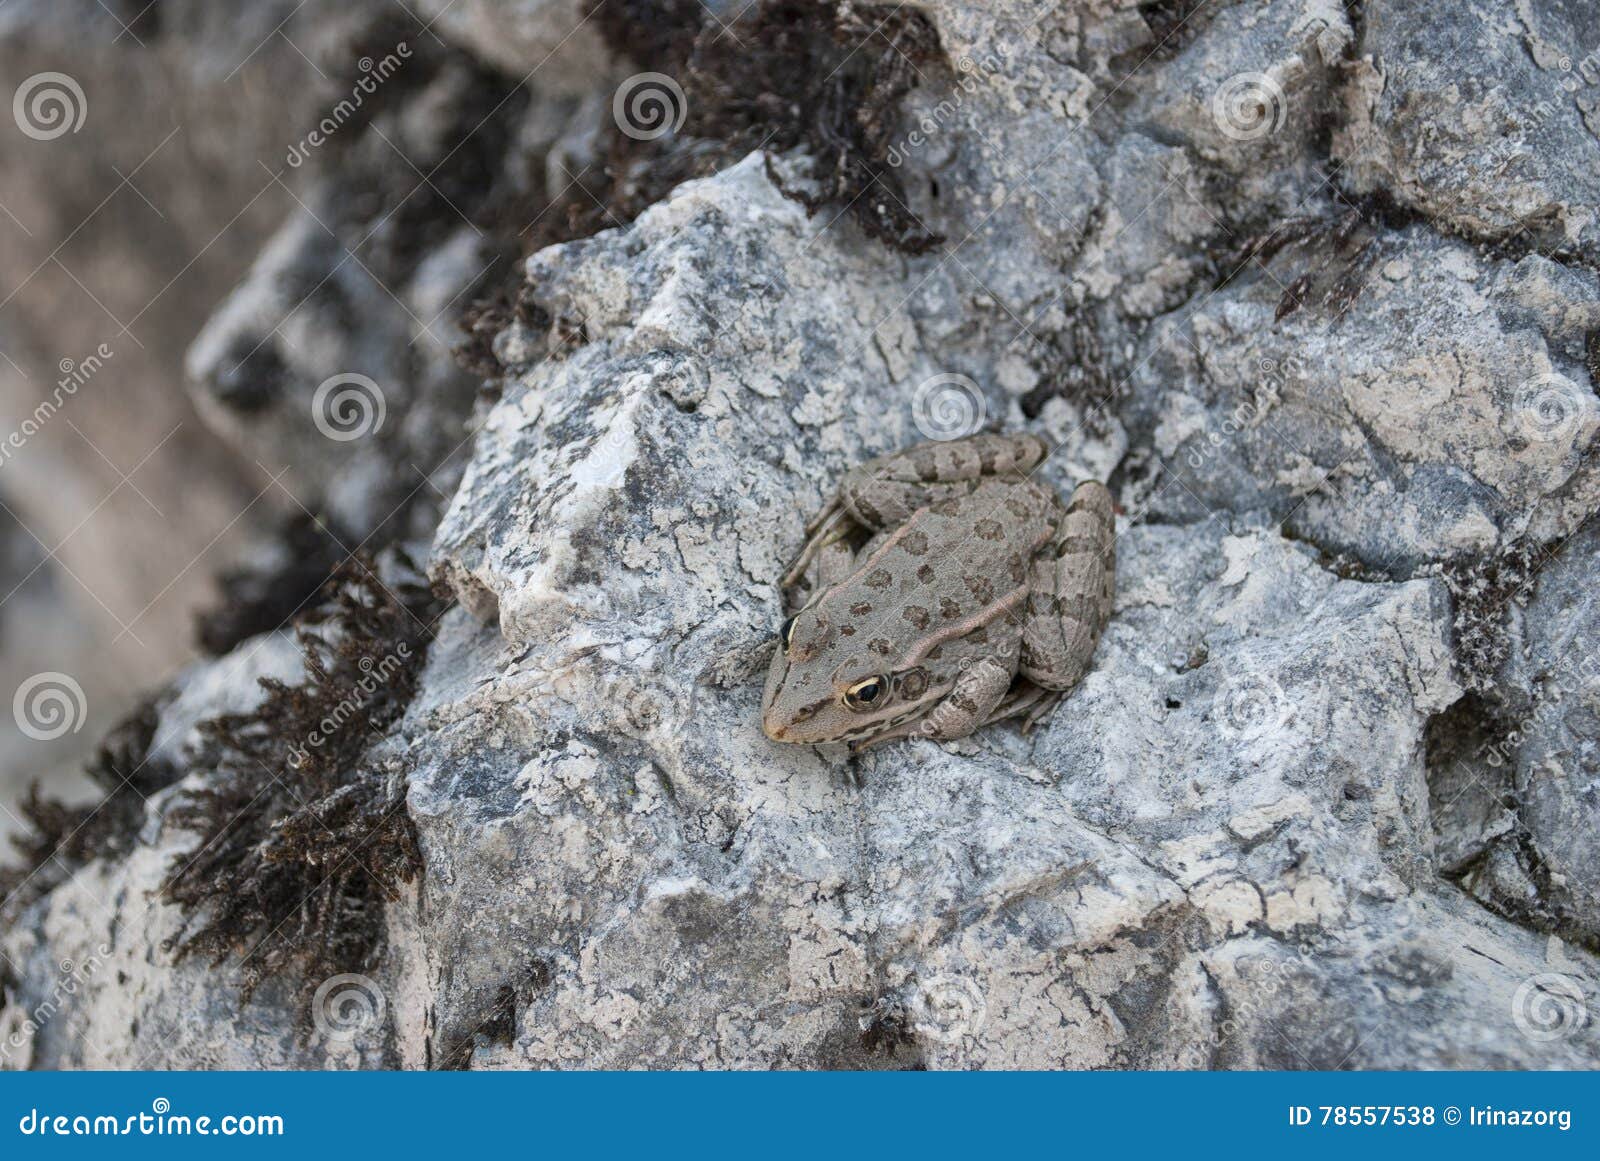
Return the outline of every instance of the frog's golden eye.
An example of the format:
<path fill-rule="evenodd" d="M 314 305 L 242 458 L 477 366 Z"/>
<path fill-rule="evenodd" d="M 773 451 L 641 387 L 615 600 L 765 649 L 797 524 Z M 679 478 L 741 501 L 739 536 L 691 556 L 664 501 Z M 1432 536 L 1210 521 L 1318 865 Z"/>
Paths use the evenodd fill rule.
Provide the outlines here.
<path fill-rule="evenodd" d="M 780 637 L 782 648 L 786 651 L 791 647 L 793 634 L 797 619 L 794 617 L 789 617 L 783 624 L 780 630 Z"/>
<path fill-rule="evenodd" d="M 844 700 L 847 707 L 853 710 L 862 711 L 869 709 L 880 701 L 887 687 L 887 680 L 880 676 L 874 676 L 857 682 L 846 690 Z"/>

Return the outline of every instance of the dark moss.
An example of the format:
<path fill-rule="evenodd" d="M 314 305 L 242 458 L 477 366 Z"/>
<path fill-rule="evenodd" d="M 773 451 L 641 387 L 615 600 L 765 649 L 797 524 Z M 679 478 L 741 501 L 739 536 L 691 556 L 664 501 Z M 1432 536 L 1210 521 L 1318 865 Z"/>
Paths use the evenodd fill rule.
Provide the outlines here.
<path fill-rule="evenodd" d="M 898 5 L 837 6 L 830 19 L 820 18 L 818 6 L 798 0 L 767 0 L 727 31 L 709 26 L 698 37 L 687 67 L 688 132 L 723 141 L 735 156 L 761 146 L 775 152 L 802 147 L 814 161 L 815 192 L 785 191 L 814 211 L 829 203 L 846 208 L 869 235 L 904 253 L 921 254 L 943 241 L 910 211 L 900 178 L 887 161 L 902 99 L 918 84 L 918 69 L 939 59 L 941 52 L 937 32 L 921 12 Z"/>
<path fill-rule="evenodd" d="M 1387 199 L 1374 196 L 1346 202 L 1331 213 L 1298 215 L 1247 234 L 1243 243 L 1220 259 L 1218 285 L 1223 287 L 1252 266 L 1264 269 L 1281 256 L 1283 269 L 1276 275 L 1281 282 L 1287 273 L 1289 280 L 1274 311 L 1275 323 L 1309 305 L 1317 307 L 1335 321 L 1354 305 L 1384 250 L 1384 234 L 1403 227 L 1405 215 Z"/>
<path fill-rule="evenodd" d="M 823 8 L 796 0 L 766 0 L 727 25 L 711 18 L 699 0 L 597 0 L 588 11 L 615 53 L 646 69 L 671 75 L 683 90 L 685 120 L 680 132 L 644 141 L 627 134 L 609 119 L 602 127 L 595 163 L 578 172 L 555 200 L 517 206 L 502 214 L 501 228 L 512 230 L 521 254 L 628 224 L 684 181 L 713 173 L 755 149 L 804 151 L 814 164 L 810 189 L 783 188 L 812 212 L 832 204 L 848 212 L 869 235 L 905 253 L 923 253 L 942 241 L 912 213 L 899 176 L 887 160 L 901 100 L 917 83 L 917 69 L 939 56 L 938 35 L 921 12 L 889 6 Z M 493 355 L 492 341 L 516 311 L 528 313 L 530 293 L 517 278 L 515 288 L 495 291 L 469 308 L 461 324 L 469 338 L 455 349 L 459 362 L 472 373 L 490 380 L 505 372 Z M 541 314 L 535 328 L 551 327 L 555 353 L 584 341 L 582 321 Z"/>
<path fill-rule="evenodd" d="M 707 12 L 701 0 L 592 0 L 585 10 L 611 49 L 639 66 L 655 68 L 674 73 L 680 71 L 694 49 L 695 41 L 707 20 Z"/>
<path fill-rule="evenodd" d="M 168 821 L 199 836 L 194 849 L 174 861 L 164 895 L 187 913 L 188 922 L 171 947 L 181 957 L 198 956 L 217 963 L 236 956 L 246 996 L 266 977 L 297 970 L 309 988 L 330 975 L 371 969 L 384 948 L 384 908 L 420 870 L 420 853 L 400 786 L 362 761 L 370 745 L 398 719 L 410 701 L 441 603 L 419 580 L 384 583 L 370 560 L 356 556 L 341 566 L 297 624 L 306 675 L 297 685 L 263 678 L 264 698 L 255 710 L 204 722 L 194 767 L 211 771 L 204 784 L 175 802 Z"/>
<path fill-rule="evenodd" d="M 98 804 L 69 805 L 43 795 L 35 782 L 18 808 L 27 829 L 11 839 L 19 857 L 15 865 L 0 869 L 0 906 L 25 905 L 57 883 L 59 872 L 69 873 L 97 858 L 119 858 L 133 848 L 144 819 L 145 798 L 173 783 L 178 773 L 170 764 L 148 758 L 159 719 L 156 698 L 147 700 L 106 735 L 84 772 L 106 795 Z"/>
<path fill-rule="evenodd" d="M 236 567 L 219 575 L 220 600 L 213 609 L 200 613 L 196 619 L 197 640 L 208 655 L 222 656 L 247 638 L 285 626 L 318 592 L 347 556 L 339 537 L 320 520 L 302 511 L 282 520 L 272 537 L 267 566 Z"/>
<path fill-rule="evenodd" d="M 872 998 L 862 1004 L 859 1022 L 861 1029 L 860 1043 L 862 1049 L 869 1057 L 897 1057 L 902 1050 L 915 1049 L 916 1039 L 903 1003 L 894 994 Z"/>

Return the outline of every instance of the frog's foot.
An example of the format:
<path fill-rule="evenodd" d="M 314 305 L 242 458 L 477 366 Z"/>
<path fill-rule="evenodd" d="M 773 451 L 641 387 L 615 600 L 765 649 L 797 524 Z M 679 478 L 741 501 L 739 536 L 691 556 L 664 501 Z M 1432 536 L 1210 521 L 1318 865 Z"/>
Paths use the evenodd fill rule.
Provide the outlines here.
<path fill-rule="evenodd" d="M 1115 529 L 1111 496 L 1102 484 L 1091 480 L 1077 487 L 1050 543 L 1033 561 L 1022 636 L 1021 674 L 1035 684 L 1051 690 L 1064 691 L 1073 688 L 1086 673 L 1111 612 L 1115 561 Z"/>
<path fill-rule="evenodd" d="M 1061 691 L 1046 689 L 1025 678 L 1019 677 L 1004 699 L 994 712 L 983 724 L 987 724 L 1020 717 L 1019 730 L 1025 734 L 1029 732 L 1052 711 L 1064 696 Z"/>
<path fill-rule="evenodd" d="M 856 527 L 848 511 L 836 501 L 806 527 L 808 539 L 780 581 L 780 587 L 787 592 L 806 578 L 814 563 L 820 565 L 811 577 L 810 591 L 814 592 L 848 573 L 854 555 L 849 546 L 850 539 L 855 535 Z"/>

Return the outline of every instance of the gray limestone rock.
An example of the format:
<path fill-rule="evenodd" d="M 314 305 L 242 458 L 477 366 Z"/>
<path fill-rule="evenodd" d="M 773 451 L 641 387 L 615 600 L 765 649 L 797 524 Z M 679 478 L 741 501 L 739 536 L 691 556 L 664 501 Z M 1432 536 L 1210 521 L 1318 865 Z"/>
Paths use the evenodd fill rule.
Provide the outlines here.
<path fill-rule="evenodd" d="M 1041 15 L 1028 0 L 922 0 L 946 58 L 924 70 L 885 143 L 911 207 L 946 244 L 915 257 L 874 242 L 841 206 L 804 207 L 810 159 L 755 149 L 672 187 L 633 219 L 523 255 L 500 303 L 475 315 L 494 382 L 476 403 L 432 324 L 463 308 L 494 248 L 443 206 L 382 232 L 378 266 L 346 260 L 393 207 L 361 199 L 384 134 L 443 158 L 486 66 L 527 83 L 526 106 L 502 104 L 480 177 L 525 220 L 549 210 L 585 166 L 679 164 L 707 143 L 606 144 L 619 62 L 573 3 L 422 5 L 449 46 L 444 64 L 368 128 L 351 127 L 351 172 L 325 171 L 190 349 L 189 370 L 204 415 L 305 500 L 365 534 L 383 526 L 392 486 L 431 489 L 395 536 L 431 539 L 424 566 L 456 604 L 437 621 L 412 701 L 357 765 L 403 789 L 422 871 L 384 905 L 385 954 L 359 971 L 271 981 L 242 1003 L 238 966 L 172 958 L 184 921 L 158 890 L 194 838 L 174 820 L 175 798 L 213 778 L 191 747 L 199 720 L 254 704 L 257 676 L 297 676 L 290 636 L 266 633 L 183 675 L 163 702 L 153 754 L 182 778 L 147 801 L 132 856 L 49 870 L 45 890 L 7 912 L 1 1026 L 10 1066 L 344 1067 L 1588 1068 L 1600 1063 L 1597 863 L 1595 605 L 1600 286 L 1593 269 L 1581 93 L 1526 140 L 1541 164 L 1512 187 L 1475 178 L 1491 120 L 1525 115 L 1581 5 L 1519 4 L 1504 44 L 1470 5 L 1424 34 L 1400 3 L 1077 4 Z M 1107 479 L 1120 499 L 1115 612 L 1085 681 L 1030 735 L 1004 724 L 955 742 L 904 741 L 865 752 L 774 745 L 760 731 L 761 679 L 782 613 L 776 581 L 841 472 L 873 454 L 976 429 L 1037 431 L 1057 447 L 1040 471 L 1053 486 Z M 348 442 L 320 433 L 310 403 L 322 381 L 359 370 L 385 387 L 386 427 Z M 231 360 L 250 345 L 274 352 L 273 393 L 257 409 L 232 406 Z M 1440 53 L 1462 89 L 1441 106 Z"/>

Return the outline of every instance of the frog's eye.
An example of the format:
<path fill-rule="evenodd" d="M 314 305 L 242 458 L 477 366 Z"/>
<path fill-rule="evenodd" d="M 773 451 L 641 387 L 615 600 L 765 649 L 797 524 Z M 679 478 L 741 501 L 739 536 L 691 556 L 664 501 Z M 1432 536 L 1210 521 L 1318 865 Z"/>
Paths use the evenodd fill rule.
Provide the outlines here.
<path fill-rule="evenodd" d="M 882 698 L 887 687 L 887 680 L 880 676 L 874 676 L 857 682 L 846 690 L 844 700 L 847 707 L 857 711 L 863 711 L 872 707 Z"/>
<path fill-rule="evenodd" d="M 783 649 L 786 651 L 791 647 L 793 634 L 797 618 L 791 616 L 783 624 L 780 630 L 780 638 Z"/>

